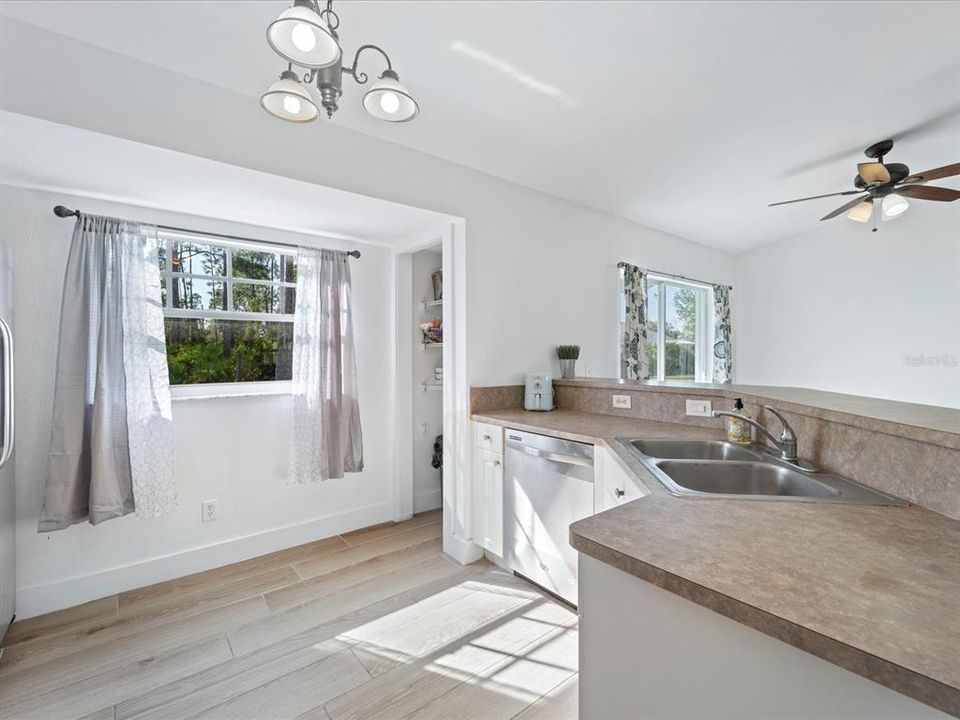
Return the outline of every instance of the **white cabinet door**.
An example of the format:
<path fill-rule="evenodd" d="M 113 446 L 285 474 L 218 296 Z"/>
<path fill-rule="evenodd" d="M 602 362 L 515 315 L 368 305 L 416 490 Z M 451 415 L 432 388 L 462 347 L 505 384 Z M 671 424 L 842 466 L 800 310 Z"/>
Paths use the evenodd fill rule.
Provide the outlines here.
<path fill-rule="evenodd" d="M 482 547 L 499 557 L 503 557 L 503 471 L 502 456 L 489 450 L 476 449 L 474 478 L 479 482 L 478 500 L 480 504 L 479 520 L 480 526 L 476 535 Z"/>
<path fill-rule="evenodd" d="M 603 466 L 604 510 L 642 497 L 647 493 L 642 491 L 635 481 L 621 465 L 611 450 L 605 448 Z"/>

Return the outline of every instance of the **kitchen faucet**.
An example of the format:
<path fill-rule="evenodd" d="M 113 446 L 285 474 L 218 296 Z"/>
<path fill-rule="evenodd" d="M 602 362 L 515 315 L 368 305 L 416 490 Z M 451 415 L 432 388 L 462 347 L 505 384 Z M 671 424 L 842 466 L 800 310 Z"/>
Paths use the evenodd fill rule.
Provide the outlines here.
<path fill-rule="evenodd" d="M 780 458 L 785 461 L 796 465 L 800 463 L 797 453 L 798 449 L 797 437 L 793 429 L 782 415 L 773 408 L 767 405 L 761 406 L 778 418 L 783 426 L 779 439 L 763 425 L 747 416 L 736 412 L 717 410 L 712 412 L 713 417 L 720 417 L 725 416 L 740 419 L 756 428 L 769 439 L 779 450 Z"/>

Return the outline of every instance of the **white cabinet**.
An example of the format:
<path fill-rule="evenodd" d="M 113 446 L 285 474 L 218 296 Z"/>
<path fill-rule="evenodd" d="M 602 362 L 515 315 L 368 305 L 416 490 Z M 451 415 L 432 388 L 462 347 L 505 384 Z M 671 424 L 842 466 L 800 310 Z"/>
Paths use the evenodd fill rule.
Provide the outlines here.
<path fill-rule="evenodd" d="M 504 550 L 503 543 L 504 534 L 503 527 L 503 485 L 504 481 L 503 464 L 503 429 L 499 426 L 483 423 L 475 423 L 474 464 L 473 480 L 474 484 L 474 540 L 486 550 L 502 559 Z"/>
<path fill-rule="evenodd" d="M 642 497 L 648 494 L 622 465 L 611 449 L 604 447 L 602 452 L 596 452 L 596 481 L 595 504 L 599 512 Z"/>
<path fill-rule="evenodd" d="M 479 481 L 480 525 L 477 537 L 479 544 L 487 550 L 499 557 L 503 557 L 503 465 L 502 456 L 488 450 L 477 450 L 475 478 Z"/>
<path fill-rule="evenodd" d="M 503 451 L 503 428 L 491 424 L 475 422 L 475 447 L 478 449 L 488 450 L 502 455 Z"/>

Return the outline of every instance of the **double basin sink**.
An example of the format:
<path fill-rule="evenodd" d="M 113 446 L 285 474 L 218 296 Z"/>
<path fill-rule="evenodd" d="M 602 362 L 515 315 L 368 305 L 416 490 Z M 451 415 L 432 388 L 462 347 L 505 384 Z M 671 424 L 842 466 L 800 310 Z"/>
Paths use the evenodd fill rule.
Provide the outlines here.
<path fill-rule="evenodd" d="M 619 438 L 670 492 L 676 495 L 689 497 L 846 503 L 878 505 L 906 505 L 906 502 L 833 474 L 816 472 L 780 460 L 754 446 L 743 446 L 723 441 Z"/>

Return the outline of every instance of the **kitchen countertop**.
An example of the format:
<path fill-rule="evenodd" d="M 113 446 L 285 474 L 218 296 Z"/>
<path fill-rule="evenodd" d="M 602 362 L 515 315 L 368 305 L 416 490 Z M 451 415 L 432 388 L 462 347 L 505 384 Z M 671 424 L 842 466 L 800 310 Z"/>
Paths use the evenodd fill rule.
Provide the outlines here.
<path fill-rule="evenodd" d="M 721 438 L 723 433 L 698 427 L 562 410 L 545 413 L 509 410 L 473 415 L 474 420 L 606 446 L 649 494 L 642 498 L 572 524 L 569 541 L 579 551 L 765 633 L 960 718 L 960 522 L 916 506 L 897 507 L 816 503 L 683 498 L 670 494 L 616 438 L 620 437 Z"/>

